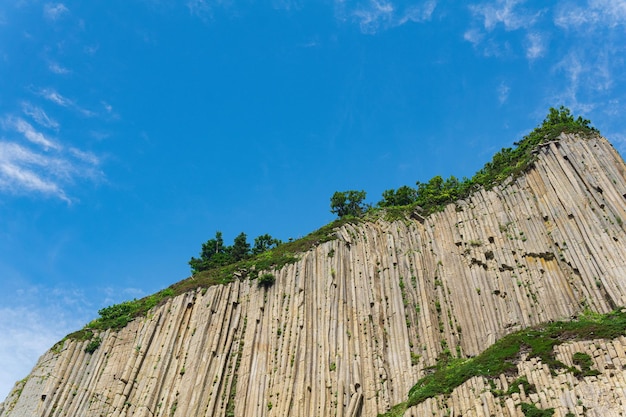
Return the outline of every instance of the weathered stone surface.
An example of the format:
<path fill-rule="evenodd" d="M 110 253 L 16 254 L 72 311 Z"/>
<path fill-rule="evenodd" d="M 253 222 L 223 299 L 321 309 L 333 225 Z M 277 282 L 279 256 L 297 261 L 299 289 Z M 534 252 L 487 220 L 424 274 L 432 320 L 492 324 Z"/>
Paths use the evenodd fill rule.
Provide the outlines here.
<path fill-rule="evenodd" d="M 554 416 L 564 416 L 570 413 L 575 416 L 626 416 L 626 375 L 623 370 L 626 365 L 624 354 L 626 347 L 626 338 L 621 337 L 612 341 L 599 340 L 567 343 L 556 347 L 557 359 L 569 366 L 573 366 L 572 355 L 577 352 L 586 353 L 595 359 L 593 369 L 600 371 L 599 375 L 577 379 L 571 372 L 561 371 L 555 376 L 551 375 L 551 371 L 536 358 L 523 360 L 518 365 L 519 376 L 525 376 L 538 392 L 527 395 L 523 393 L 509 396 L 495 397 L 488 383 L 484 378 L 476 377 L 459 386 L 448 398 L 432 399 L 406 411 L 404 417 L 431 416 L 485 416 L 524 417 L 520 406 L 521 402 L 530 403 L 541 409 L 554 408 Z M 516 378 L 509 378 L 509 384 Z"/>
<path fill-rule="evenodd" d="M 337 231 L 338 239 L 322 244 L 303 255 L 299 261 L 276 272 L 276 284 L 266 290 L 247 280 L 183 294 L 152 310 L 147 318 L 137 319 L 119 332 L 102 332 L 102 345 L 92 354 L 83 352 L 87 342 L 67 341 L 60 349 L 44 354 L 26 380 L 18 384 L 0 408 L 0 417 L 33 416 L 312 416 L 371 417 L 406 399 L 407 392 L 444 349 L 463 356 L 476 355 L 505 334 L 543 321 L 570 318 L 586 307 L 603 313 L 626 303 L 626 234 L 621 220 L 626 218 L 626 166 L 614 149 L 602 138 L 583 140 L 570 136 L 540 147 L 534 167 L 510 184 L 477 194 L 425 219 L 346 225 Z M 588 351 L 601 375 L 580 380 L 566 375 L 553 376 L 533 358 L 520 364 L 520 372 L 537 386 L 537 393 L 515 395 L 495 400 L 484 380 L 476 377 L 457 389 L 450 398 L 435 398 L 407 411 L 406 415 L 521 416 L 519 402 L 533 402 L 539 407 L 555 407 L 557 417 L 568 413 L 592 415 L 623 415 L 626 403 L 624 339 L 560 347 L 563 362 L 571 364 L 571 351 Z M 503 375 L 498 383 L 504 387 L 512 382 Z"/>

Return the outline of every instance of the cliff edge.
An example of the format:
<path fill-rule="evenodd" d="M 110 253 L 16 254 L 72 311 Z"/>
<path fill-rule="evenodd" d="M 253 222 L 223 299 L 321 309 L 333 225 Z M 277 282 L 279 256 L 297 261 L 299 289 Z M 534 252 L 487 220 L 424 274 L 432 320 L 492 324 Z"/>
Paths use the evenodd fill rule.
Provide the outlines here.
<path fill-rule="evenodd" d="M 404 401 L 417 380 L 427 374 L 442 354 L 459 358 L 475 356 L 507 334 L 545 321 L 570 319 L 586 309 L 604 313 L 626 304 L 626 179 L 626 164 L 603 137 L 582 138 L 571 134 L 537 147 L 535 163 L 523 175 L 490 190 L 482 190 L 425 218 L 347 224 L 336 230 L 337 239 L 322 243 L 274 273 L 276 284 L 266 289 L 247 279 L 193 291 L 170 299 L 120 330 L 100 332 L 101 344 L 91 353 L 85 351 L 89 341 L 65 340 L 42 356 L 28 377 L 18 383 L 0 408 L 0 417 L 37 416 L 139 416 L 306 416 L 373 417 Z M 533 381 L 536 393 L 517 392 L 498 400 L 485 388 L 486 380 L 476 377 L 455 390 L 451 396 L 433 398 L 406 410 L 405 415 L 523 415 L 521 403 L 528 402 L 539 408 L 554 408 L 557 415 L 624 415 L 626 404 L 626 338 L 583 342 L 558 346 L 564 362 L 570 363 L 572 352 L 587 351 L 601 374 L 578 379 L 563 373 L 555 376 L 534 358 L 520 358 L 519 372 Z M 498 384 L 505 392 L 514 379 L 503 374 Z"/>

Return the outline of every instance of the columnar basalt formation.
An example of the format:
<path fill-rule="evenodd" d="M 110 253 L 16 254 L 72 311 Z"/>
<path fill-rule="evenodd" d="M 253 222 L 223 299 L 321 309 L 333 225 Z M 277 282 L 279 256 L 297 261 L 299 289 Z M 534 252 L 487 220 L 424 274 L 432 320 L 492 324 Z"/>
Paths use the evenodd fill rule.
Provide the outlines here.
<path fill-rule="evenodd" d="M 102 345 L 91 354 L 84 352 L 88 342 L 68 340 L 43 355 L 29 376 L 18 384 L 0 408 L 0 417 L 46 416 L 303 416 L 373 417 L 405 399 L 409 390 L 444 351 L 454 356 L 475 356 L 504 335 L 540 322 L 573 317 L 585 308 L 604 313 L 626 304 L 626 235 L 622 219 L 626 220 L 626 165 L 606 139 L 562 135 L 560 140 L 539 146 L 534 165 L 521 176 L 491 190 L 481 190 L 433 215 L 391 222 L 381 220 L 346 225 L 337 230 L 337 238 L 300 255 L 300 260 L 274 272 L 277 282 L 267 290 L 246 279 L 219 286 L 203 288 L 173 298 L 120 330 L 101 332 Z M 448 398 L 435 398 L 407 411 L 407 415 L 520 415 L 520 401 L 564 409 L 577 414 L 581 405 L 597 401 L 598 411 L 615 404 L 625 405 L 624 340 L 592 342 L 594 357 L 601 375 L 576 382 L 566 375 L 549 376 L 533 358 L 520 362 L 520 372 L 536 382 L 537 394 L 515 394 L 501 401 L 488 398 L 482 378 L 471 379 Z M 607 361 L 617 366 L 604 370 Z M 502 385 L 512 383 L 502 376 Z"/>

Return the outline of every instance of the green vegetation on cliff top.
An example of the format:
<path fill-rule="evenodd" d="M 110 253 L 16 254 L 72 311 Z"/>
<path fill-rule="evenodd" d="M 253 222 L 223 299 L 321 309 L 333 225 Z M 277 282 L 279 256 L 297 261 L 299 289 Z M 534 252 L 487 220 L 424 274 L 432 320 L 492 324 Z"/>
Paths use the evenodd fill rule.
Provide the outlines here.
<path fill-rule="evenodd" d="M 541 144 L 558 139 L 560 133 L 575 133 L 584 137 L 599 134 L 598 130 L 590 126 L 590 121 L 579 117 L 575 119 L 568 109 L 561 106 L 558 110 L 552 107 L 542 123 L 512 148 L 504 148 L 488 163 L 470 179 L 465 178 L 461 180 L 451 177 L 445 180 L 438 175 L 426 183 L 418 182 L 416 189 L 406 186 L 384 192 L 382 200 L 373 208 L 363 203 L 365 192 L 352 192 L 336 193 L 331 200 L 331 208 L 340 218 L 300 239 L 285 243 L 274 240 L 268 235 L 258 237 L 271 239 L 262 245 L 264 250 L 253 251 L 247 256 L 233 256 L 233 252 L 245 246 L 246 251 L 250 249 L 245 240 L 245 233 L 238 236 L 234 245 L 224 254 L 220 253 L 216 256 L 202 256 L 210 244 L 219 241 L 220 235 L 204 244 L 200 259 L 194 258 L 190 261 L 193 275 L 153 295 L 137 300 L 128 301 L 101 309 L 98 318 L 91 322 L 83 329 L 68 336 L 74 339 L 88 338 L 96 331 L 122 328 L 134 318 L 145 315 L 148 311 L 171 297 L 193 290 L 231 282 L 242 278 L 257 279 L 260 272 L 280 270 L 283 266 L 297 261 L 299 255 L 324 242 L 335 239 L 335 230 L 346 223 L 352 223 L 377 218 L 382 214 L 388 219 L 404 218 L 419 207 L 423 216 L 442 210 L 446 205 L 467 197 L 480 188 L 489 189 L 511 177 L 515 178 L 531 166 L 534 159 L 533 150 Z"/>
<path fill-rule="evenodd" d="M 392 189 L 383 192 L 383 199 L 375 205 L 379 208 L 384 209 L 391 218 L 401 216 L 419 207 L 422 215 L 428 215 L 442 210 L 449 204 L 468 197 L 474 192 L 481 188 L 490 189 L 497 185 L 503 185 L 507 179 L 513 180 L 531 167 L 535 159 L 534 150 L 541 144 L 557 140 L 562 133 L 574 133 L 585 137 L 599 134 L 598 130 L 590 126 L 590 121 L 581 117 L 575 118 L 567 108 L 562 106 L 558 109 L 550 108 L 549 113 L 541 124 L 520 141 L 515 143 L 515 148 L 504 148 L 495 154 L 490 162 L 486 163 L 472 178 L 459 179 L 453 176 L 446 179 L 440 176 L 436 176 L 424 183 L 418 181 L 415 188 L 403 186 L 396 190 Z M 357 210 L 346 210 L 351 214 L 356 215 L 363 211 L 363 206 L 351 201 L 352 206 Z M 342 207 L 334 207 L 335 212 L 341 217 Z M 336 192 L 333 197 L 335 203 L 341 200 Z M 362 191 L 360 195 L 364 201 L 365 195 Z"/>

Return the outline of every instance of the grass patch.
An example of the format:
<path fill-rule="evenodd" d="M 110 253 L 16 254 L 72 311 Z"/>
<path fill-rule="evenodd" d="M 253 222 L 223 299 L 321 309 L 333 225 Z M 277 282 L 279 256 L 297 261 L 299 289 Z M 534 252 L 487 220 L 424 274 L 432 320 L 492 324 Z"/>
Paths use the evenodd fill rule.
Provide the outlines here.
<path fill-rule="evenodd" d="M 588 354 L 580 352 L 576 352 L 572 357 L 573 362 L 580 367 L 580 370 L 573 368 L 572 370 L 574 374 L 580 377 L 589 376 L 595 376 L 600 374 L 601 372 L 597 370 L 591 369 L 591 367 L 593 364 L 593 360 Z"/>
<path fill-rule="evenodd" d="M 504 337 L 476 357 L 467 359 L 443 359 L 433 368 L 434 372 L 418 381 L 409 392 L 407 407 L 416 405 L 431 397 L 450 394 L 454 389 L 471 378 L 476 376 L 494 378 L 502 374 L 514 374 L 518 371 L 516 365 L 524 352 L 530 357 L 537 357 L 555 373 L 558 368 L 574 372 L 575 368 L 570 368 L 555 358 L 554 347 L 565 342 L 598 339 L 613 339 L 626 334 L 626 310 L 619 309 L 607 314 L 588 313 L 582 315 L 575 321 L 562 321 L 547 323 L 513 333 Z M 582 354 L 575 359 L 583 369 L 590 370 L 590 361 Z M 517 389 L 520 379 L 509 391 Z M 532 415 L 552 415 L 550 414 L 532 414 L 535 411 L 527 411 Z M 524 385 L 524 389 L 531 389 L 531 385 Z M 389 417 L 395 415 L 388 413 L 383 416 Z M 549 410 L 538 410 L 545 413 Z"/>
<path fill-rule="evenodd" d="M 541 409 L 537 408 L 534 404 L 526 403 L 521 403 L 520 405 L 522 411 L 526 417 L 550 417 L 554 415 L 554 408 L 545 409 Z"/>
<path fill-rule="evenodd" d="M 520 386 L 522 386 L 525 393 L 527 394 L 531 393 L 536 392 L 535 386 L 529 383 L 528 379 L 524 376 L 518 378 L 509 385 L 509 389 L 505 392 L 498 390 L 493 390 L 491 391 L 494 397 L 506 396 L 510 396 L 514 393 L 521 393 L 521 389 Z"/>
<path fill-rule="evenodd" d="M 92 354 L 100 347 L 102 340 L 100 337 L 96 337 L 92 339 L 91 340 L 84 350 L 87 353 Z"/>

